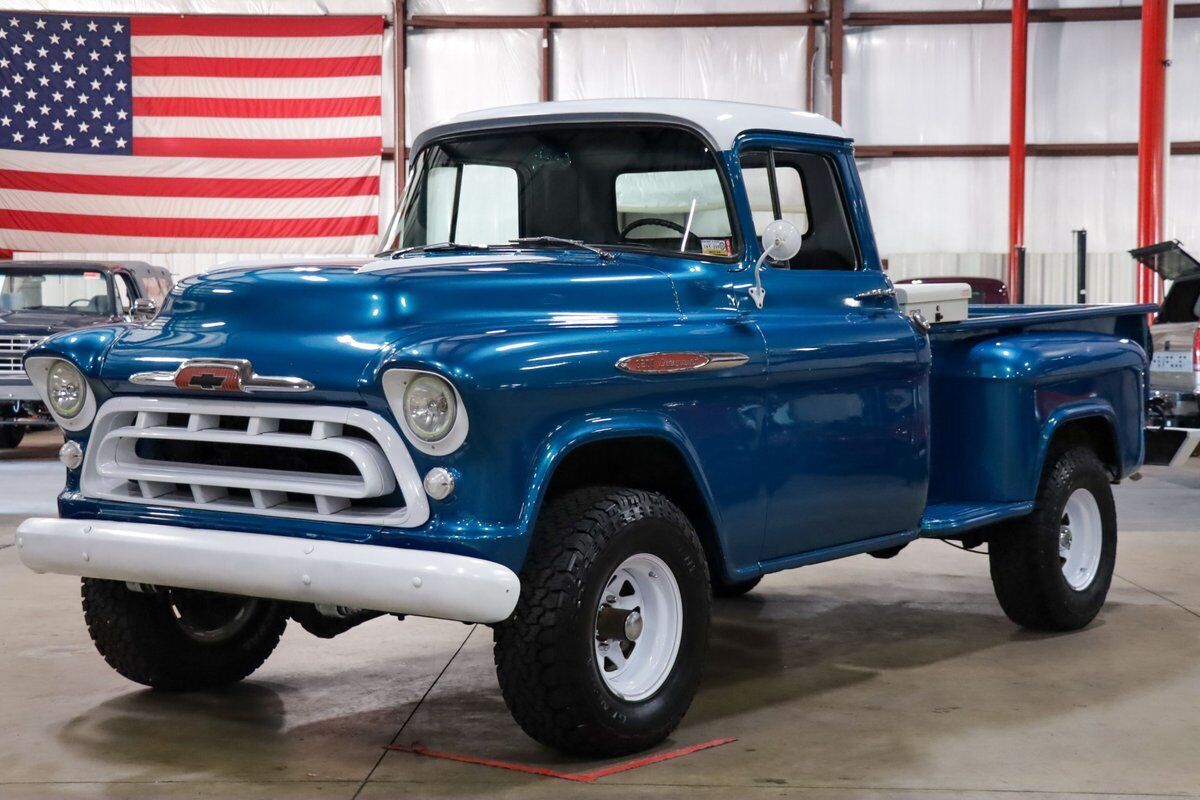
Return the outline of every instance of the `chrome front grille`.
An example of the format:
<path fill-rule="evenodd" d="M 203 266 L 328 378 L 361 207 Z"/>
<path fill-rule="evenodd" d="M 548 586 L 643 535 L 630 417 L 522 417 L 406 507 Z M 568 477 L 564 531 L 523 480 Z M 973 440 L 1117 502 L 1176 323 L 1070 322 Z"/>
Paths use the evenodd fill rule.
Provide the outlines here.
<path fill-rule="evenodd" d="M 27 351 L 44 338 L 39 336 L 18 334 L 16 335 L 0 335 L 0 376 L 15 375 L 23 374 L 22 358 Z"/>
<path fill-rule="evenodd" d="M 133 397 L 119 397 L 105 403 L 98 412 L 84 463 L 81 490 L 88 497 L 209 510 L 413 528 L 428 519 L 428 505 L 415 468 L 400 435 L 382 417 L 361 409 L 272 403 Z"/>

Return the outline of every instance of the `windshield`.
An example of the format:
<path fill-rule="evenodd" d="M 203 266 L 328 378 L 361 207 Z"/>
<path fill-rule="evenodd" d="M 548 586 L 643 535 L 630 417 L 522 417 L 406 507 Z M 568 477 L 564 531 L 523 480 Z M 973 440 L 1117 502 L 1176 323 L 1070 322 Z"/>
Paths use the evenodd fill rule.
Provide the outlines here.
<path fill-rule="evenodd" d="M 419 153 L 407 191 L 384 249 L 417 247 L 446 242 L 475 246 L 509 246 L 517 238 L 552 237 L 611 247 L 729 258 L 738 253 L 728 198 L 714 152 L 696 135 L 673 127 L 636 125 L 574 125 L 487 132 L 435 143 Z"/>
<path fill-rule="evenodd" d="M 102 272 L 6 272 L 0 271 L 0 315 L 23 310 L 50 310 L 109 316 L 113 314 L 107 278 Z"/>

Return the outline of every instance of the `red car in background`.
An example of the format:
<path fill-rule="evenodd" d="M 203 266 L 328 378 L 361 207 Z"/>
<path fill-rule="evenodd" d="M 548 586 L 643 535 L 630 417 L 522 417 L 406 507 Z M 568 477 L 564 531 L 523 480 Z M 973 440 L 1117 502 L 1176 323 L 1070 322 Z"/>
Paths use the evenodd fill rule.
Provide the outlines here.
<path fill-rule="evenodd" d="M 1011 303 L 1006 283 L 998 279 L 979 277 L 942 276 L 938 277 L 917 278 L 900 280 L 894 283 L 901 284 L 946 283 L 965 283 L 971 286 L 970 304 L 979 304 L 1002 305 Z"/>

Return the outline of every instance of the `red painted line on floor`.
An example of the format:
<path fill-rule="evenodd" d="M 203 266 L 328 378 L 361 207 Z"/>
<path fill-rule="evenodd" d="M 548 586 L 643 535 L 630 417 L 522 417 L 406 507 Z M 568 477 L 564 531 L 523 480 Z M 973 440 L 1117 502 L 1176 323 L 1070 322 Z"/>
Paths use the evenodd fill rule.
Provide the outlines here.
<path fill-rule="evenodd" d="M 566 773 L 542 767 L 482 757 L 436 751 L 419 744 L 405 745 L 389 745 L 385 749 L 459 762 L 479 765 L 582 783 L 592 783 L 603 777 L 663 762 L 734 742 L 735 737 L 717 739 L 667 752 L 660 753 L 582 773 Z"/>

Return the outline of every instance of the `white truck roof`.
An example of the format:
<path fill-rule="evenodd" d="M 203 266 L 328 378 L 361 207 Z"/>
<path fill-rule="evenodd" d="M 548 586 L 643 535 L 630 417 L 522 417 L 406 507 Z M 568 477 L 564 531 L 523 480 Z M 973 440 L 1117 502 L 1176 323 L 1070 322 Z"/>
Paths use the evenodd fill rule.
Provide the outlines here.
<path fill-rule="evenodd" d="M 516 123 L 532 124 L 571 121 L 672 121 L 682 123 L 701 132 L 720 150 L 729 150 L 738 135 L 749 130 L 779 131 L 845 139 L 849 138 L 841 126 L 818 114 L 786 108 L 726 101 L 665 98 L 615 98 L 594 100 L 559 101 L 499 107 L 464 113 L 443 121 L 421 133 L 414 144 L 414 153 L 430 139 L 453 133 L 507 126 Z"/>

